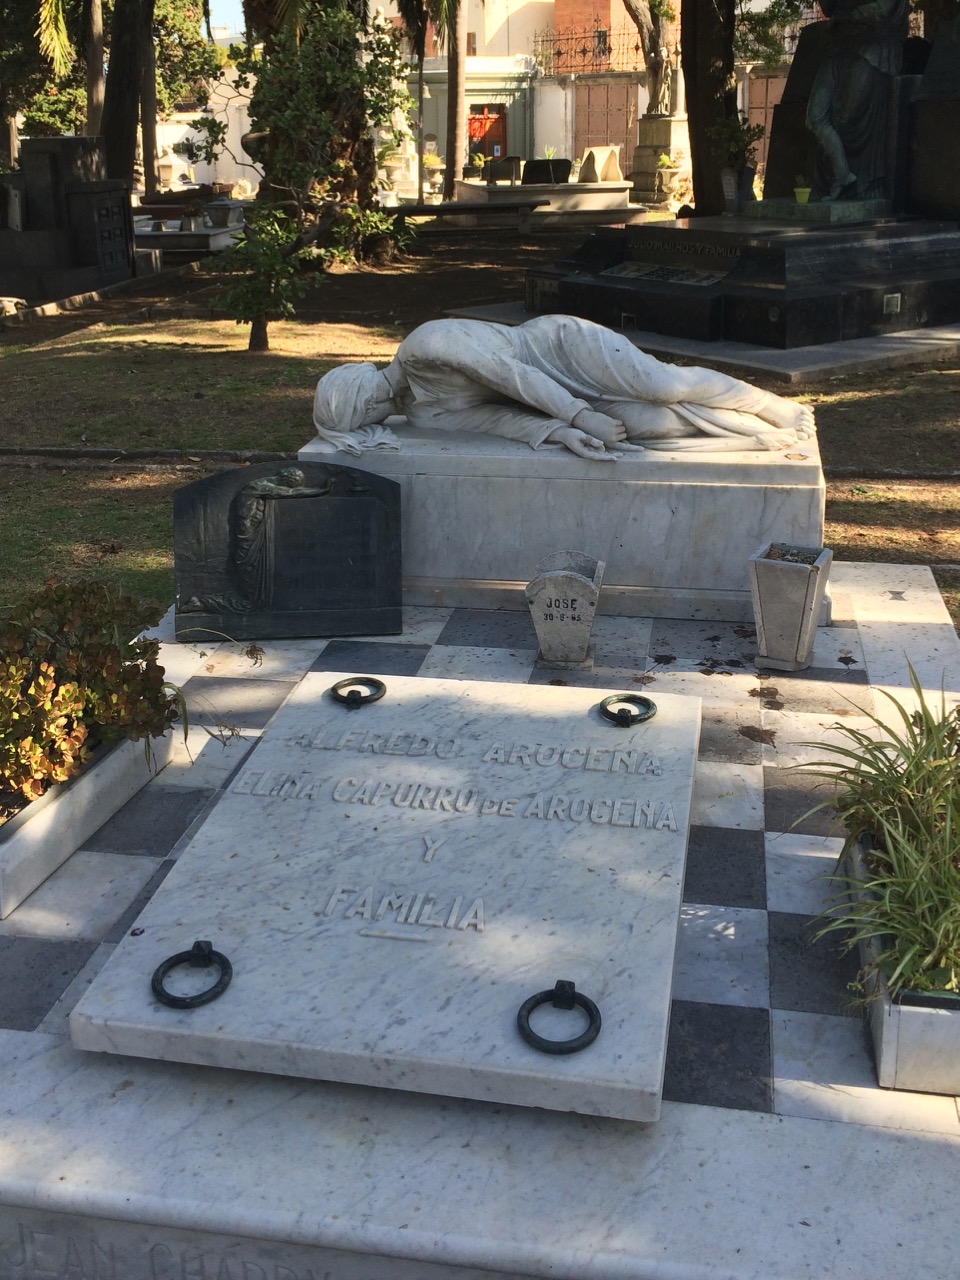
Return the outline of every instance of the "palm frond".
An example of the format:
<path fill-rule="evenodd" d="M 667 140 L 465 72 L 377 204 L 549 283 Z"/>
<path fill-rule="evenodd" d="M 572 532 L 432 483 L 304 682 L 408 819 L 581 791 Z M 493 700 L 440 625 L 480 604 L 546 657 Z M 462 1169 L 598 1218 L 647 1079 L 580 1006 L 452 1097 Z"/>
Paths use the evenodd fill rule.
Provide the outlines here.
<path fill-rule="evenodd" d="M 50 61 L 54 75 L 59 78 L 66 75 L 73 61 L 73 49 L 67 31 L 63 0 L 40 0 L 39 9 L 39 23 L 36 33 L 39 43 L 41 53 Z"/>

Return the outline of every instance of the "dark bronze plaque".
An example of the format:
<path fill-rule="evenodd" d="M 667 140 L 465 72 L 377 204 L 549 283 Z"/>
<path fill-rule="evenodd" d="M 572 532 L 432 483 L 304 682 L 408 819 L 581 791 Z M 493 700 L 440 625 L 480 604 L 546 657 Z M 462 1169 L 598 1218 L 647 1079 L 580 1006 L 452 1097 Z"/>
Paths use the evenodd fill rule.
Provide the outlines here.
<path fill-rule="evenodd" d="M 395 482 L 347 467 L 313 463 L 283 465 L 270 463 L 222 473 L 179 489 L 174 498 L 174 527 L 177 636 L 185 640 L 218 638 L 244 639 L 401 633 L 400 486 Z"/>

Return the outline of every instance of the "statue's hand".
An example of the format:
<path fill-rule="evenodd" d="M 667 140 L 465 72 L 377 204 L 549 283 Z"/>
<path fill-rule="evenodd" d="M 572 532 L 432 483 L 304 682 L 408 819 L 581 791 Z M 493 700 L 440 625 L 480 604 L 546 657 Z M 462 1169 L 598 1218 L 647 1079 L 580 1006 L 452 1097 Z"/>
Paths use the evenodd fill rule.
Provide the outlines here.
<path fill-rule="evenodd" d="M 606 461 L 616 461 L 619 455 L 607 452 L 602 441 L 572 426 L 557 427 L 549 436 L 549 440 L 561 443 L 573 452 L 584 458 Z"/>
<path fill-rule="evenodd" d="M 583 409 L 577 413 L 573 420 L 573 425 L 582 431 L 598 439 L 607 445 L 618 445 L 626 439 L 626 429 L 621 421 L 591 409 Z"/>

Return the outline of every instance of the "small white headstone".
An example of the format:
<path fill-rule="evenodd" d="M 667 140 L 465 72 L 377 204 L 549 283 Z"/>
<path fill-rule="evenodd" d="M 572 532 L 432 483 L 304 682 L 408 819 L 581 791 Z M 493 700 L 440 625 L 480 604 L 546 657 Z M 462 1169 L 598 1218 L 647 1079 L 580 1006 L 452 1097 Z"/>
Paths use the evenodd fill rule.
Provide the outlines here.
<path fill-rule="evenodd" d="M 71 1015 L 71 1033 L 78 1048 L 649 1121 L 659 1114 L 699 717 L 699 701 L 664 694 L 653 719 L 624 728 L 600 716 L 601 690 L 387 677 L 382 699 L 354 710 L 333 701 L 328 691 L 337 674 L 306 675 L 133 928 Z M 562 1056 L 541 1052 L 520 1038 L 516 1014 L 525 1000 L 566 980 L 599 1007 L 603 1028 L 589 1048 Z M 151 995 L 151 977 L 158 964 L 205 939 L 233 965 L 233 980 L 219 999 L 192 1009 L 167 1008 Z M 586 1015 L 547 1004 L 530 1015 L 531 1029 L 545 1038 L 570 1039 L 584 1031 Z M 183 996 L 191 979 L 206 987 L 216 977 L 183 965 L 166 978 L 168 991 Z"/>
<path fill-rule="evenodd" d="M 525 589 L 525 597 L 530 608 L 540 647 L 537 663 L 547 666 L 580 666 L 587 661 L 590 637 L 605 566 L 604 562 L 576 551 L 562 551 L 544 558 L 537 565 L 534 577 Z"/>

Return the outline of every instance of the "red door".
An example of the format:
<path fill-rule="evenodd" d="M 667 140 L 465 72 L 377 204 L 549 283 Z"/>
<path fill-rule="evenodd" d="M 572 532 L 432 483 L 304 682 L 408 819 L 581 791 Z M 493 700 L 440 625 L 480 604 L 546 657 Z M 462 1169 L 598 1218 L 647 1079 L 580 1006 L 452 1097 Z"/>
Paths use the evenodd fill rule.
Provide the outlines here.
<path fill-rule="evenodd" d="M 503 158 L 506 154 L 506 107 L 501 104 L 472 104 L 469 109 L 468 126 L 469 149 L 471 153 L 479 153 L 495 159 Z"/>

